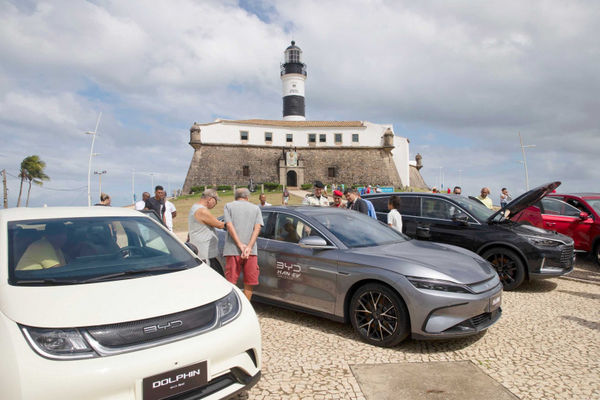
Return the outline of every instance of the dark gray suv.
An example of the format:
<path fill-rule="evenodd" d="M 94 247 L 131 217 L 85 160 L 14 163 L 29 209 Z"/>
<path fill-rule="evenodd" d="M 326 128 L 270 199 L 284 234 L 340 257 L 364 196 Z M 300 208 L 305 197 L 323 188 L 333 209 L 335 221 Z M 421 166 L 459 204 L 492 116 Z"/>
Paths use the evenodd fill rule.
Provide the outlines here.
<path fill-rule="evenodd" d="M 537 187 L 520 196 L 498 211 L 491 210 L 478 201 L 458 195 L 410 192 L 378 194 L 363 196 L 373 203 L 379 220 L 387 223 L 388 202 L 392 194 L 400 197 L 403 232 L 410 237 L 421 240 L 451 244 L 468 249 L 480 255 L 491 263 L 498 273 L 505 290 L 515 289 L 526 279 L 532 279 L 564 275 L 572 271 L 574 263 L 574 240 L 564 235 L 511 221 L 511 217 L 533 204 L 560 185 L 559 181 Z"/>

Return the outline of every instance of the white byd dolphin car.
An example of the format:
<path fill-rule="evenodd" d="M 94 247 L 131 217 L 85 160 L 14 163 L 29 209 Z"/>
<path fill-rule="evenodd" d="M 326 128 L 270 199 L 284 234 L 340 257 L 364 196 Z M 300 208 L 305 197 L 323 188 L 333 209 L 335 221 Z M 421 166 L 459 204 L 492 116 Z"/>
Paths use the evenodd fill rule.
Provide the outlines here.
<path fill-rule="evenodd" d="M 199 260 L 190 250 L 156 222 L 136 211 L 106 207 L 86 208 L 0 209 L 0 385 L 1 399 L 135 399 L 140 400 L 222 398 L 247 389 L 259 380 L 261 366 L 261 341 L 258 320 L 250 304 L 240 291 Z"/>

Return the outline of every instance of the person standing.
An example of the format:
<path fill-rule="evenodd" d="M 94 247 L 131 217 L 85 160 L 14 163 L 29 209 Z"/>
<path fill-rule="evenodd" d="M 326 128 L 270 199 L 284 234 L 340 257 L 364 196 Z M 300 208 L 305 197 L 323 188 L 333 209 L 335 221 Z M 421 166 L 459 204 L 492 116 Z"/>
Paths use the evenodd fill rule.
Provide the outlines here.
<path fill-rule="evenodd" d="M 211 214 L 209 210 L 215 207 L 218 201 L 218 195 L 214 189 L 206 189 L 203 193 L 198 201 L 191 207 L 188 218 L 189 241 L 198 248 L 198 257 L 208 263 L 212 263 L 212 259 L 218 256 L 218 238 L 215 231 L 215 228 L 223 229 L 225 225 Z"/>
<path fill-rule="evenodd" d="M 282 194 L 282 205 L 287 206 L 289 201 L 289 197 L 290 195 L 288 190 L 287 187 L 285 187 Z"/>
<path fill-rule="evenodd" d="M 159 218 L 164 222 L 166 221 L 164 216 L 165 210 L 164 204 L 165 206 L 164 199 L 164 188 L 160 185 L 155 186 L 155 196 L 148 198 L 145 203 L 145 209 L 151 210 L 155 211 Z"/>
<path fill-rule="evenodd" d="M 111 206 L 111 199 L 109 195 L 105 193 L 101 193 L 100 198 L 100 202 L 95 204 L 95 206 Z"/>
<path fill-rule="evenodd" d="M 377 216 L 376 211 L 372 202 L 369 200 L 362 198 L 362 197 L 359 192 L 358 195 L 362 201 L 363 201 L 366 203 L 368 211 L 367 213 L 371 218 L 376 219 L 377 219 Z"/>
<path fill-rule="evenodd" d="M 313 194 L 309 194 L 305 197 L 303 201 L 303 205 L 320 206 L 329 206 L 329 201 L 323 193 L 324 185 L 321 181 L 315 181 Z"/>
<path fill-rule="evenodd" d="M 249 189 L 242 188 L 235 191 L 235 201 L 226 204 L 224 210 L 224 220 L 227 230 L 223 252 L 226 259 L 226 279 L 235 285 L 243 271 L 244 293 L 250 301 L 254 286 L 258 285 L 259 271 L 257 260 L 257 251 L 256 240 L 263 224 L 262 214 L 258 206 L 249 202 Z"/>
<path fill-rule="evenodd" d="M 144 210 L 146 201 L 150 198 L 150 193 L 146 192 L 143 192 L 142 196 L 142 200 L 136 202 L 135 205 L 135 210 L 139 210 L 137 211 Z"/>
<path fill-rule="evenodd" d="M 266 195 L 263 193 L 262 193 L 259 195 L 260 207 L 270 206 L 273 205 L 267 202 L 266 201 Z"/>
<path fill-rule="evenodd" d="M 460 186 L 455 186 L 453 190 L 453 194 L 457 195 L 461 195 L 462 191 Z"/>
<path fill-rule="evenodd" d="M 493 204 L 491 199 L 489 195 L 490 193 L 490 189 L 484 186 L 481 190 L 480 196 L 477 196 L 476 199 L 483 203 L 487 208 L 491 209 L 493 208 Z"/>
<path fill-rule="evenodd" d="M 175 205 L 171 202 L 165 198 L 164 200 L 165 202 L 165 215 L 164 213 L 165 220 L 165 224 L 169 230 L 169 231 L 173 232 L 173 220 L 176 216 L 177 215 L 177 211 Z"/>
<path fill-rule="evenodd" d="M 343 193 L 339 190 L 334 190 L 333 193 L 333 202 L 331 205 L 332 207 L 339 208 L 343 208 L 342 197 L 343 197 Z"/>
<path fill-rule="evenodd" d="M 397 231 L 402 233 L 402 219 L 401 215 L 399 211 L 400 205 L 400 197 L 393 195 L 388 199 L 388 208 L 389 212 L 387 216 L 387 221 L 388 225 Z"/>
<path fill-rule="evenodd" d="M 512 198 L 509 193 L 507 189 L 505 187 L 501 189 L 500 200 L 500 206 L 503 208 L 510 202 L 512 201 Z"/>
<path fill-rule="evenodd" d="M 347 188 L 344 193 L 347 201 L 346 208 L 360 212 L 368 215 L 368 207 L 365 201 L 360 198 L 357 189 L 353 188 Z"/>

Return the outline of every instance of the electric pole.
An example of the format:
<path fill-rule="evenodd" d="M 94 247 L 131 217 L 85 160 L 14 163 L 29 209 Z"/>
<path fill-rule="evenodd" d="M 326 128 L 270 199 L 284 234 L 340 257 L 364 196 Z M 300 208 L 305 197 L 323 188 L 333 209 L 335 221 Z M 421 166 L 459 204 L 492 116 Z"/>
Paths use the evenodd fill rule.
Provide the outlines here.
<path fill-rule="evenodd" d="M 2 173 L 3 185 L 3 196 L 4 200 L 3 205 L 5 209 L 8 208 L 7 188 L 7 184 L 6 171 L 4 168 L 1 172 Z"/>

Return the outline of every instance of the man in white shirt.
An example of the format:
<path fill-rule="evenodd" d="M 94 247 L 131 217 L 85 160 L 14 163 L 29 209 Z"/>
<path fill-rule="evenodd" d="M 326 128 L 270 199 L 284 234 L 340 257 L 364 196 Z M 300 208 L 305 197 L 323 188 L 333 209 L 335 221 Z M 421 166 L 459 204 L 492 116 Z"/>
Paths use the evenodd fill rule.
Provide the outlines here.
<path fill-rule="evenodd" d="M 264 193 L 259 195 L 260 207 L 271 206 L 271 204 L 267 202 L 266 201 L 266 195 Z"/>
<path fill-rule="evenodd" d="M 168 229 L 172 232 L 173 232 L 173 218 L 175 218 L 177 213 L 176 208 L 173 203 L 165 199 L 165 212 L 164 216 L 165 220 L 165 223 Z"/>
<path fill-rule="evenodd" d="M 150 197 L 150 193 L 148 192 L 143 192 L 142 196 L 142 200 L 136 202 L 135 205 L 135 210 L 143 210 L 145 207 L 145 203 Z"/>

